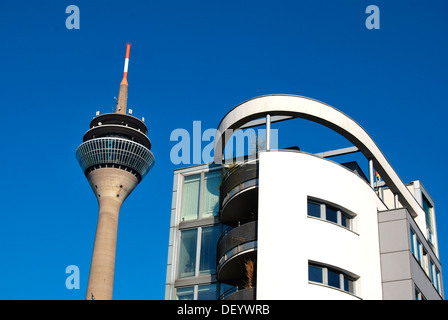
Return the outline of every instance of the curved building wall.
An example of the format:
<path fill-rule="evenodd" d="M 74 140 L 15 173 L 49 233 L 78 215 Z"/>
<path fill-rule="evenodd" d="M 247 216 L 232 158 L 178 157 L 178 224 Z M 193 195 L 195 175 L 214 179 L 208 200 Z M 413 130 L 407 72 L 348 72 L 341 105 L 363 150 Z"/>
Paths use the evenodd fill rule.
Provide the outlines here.
<path fill-rule="evenodd" d="M 354 173 L 338 164 L 306 153 L 279 151 L 261 153 L 259 160 L 258 264 L 257 277 L 257 299 L 382 299 L 381 272 L 378 229 L 378 210 L 386 209 L 373 190 L 367 183 Z M 338 270 L 354 279 L 354 292 L 350 293 L 322 284 L 310 282 L 308 278 L 308 266 L 310 262 Z M 353 216 L 351 230 L 331 222 L 308 216 L 308 196 L 341 209 Z"/>

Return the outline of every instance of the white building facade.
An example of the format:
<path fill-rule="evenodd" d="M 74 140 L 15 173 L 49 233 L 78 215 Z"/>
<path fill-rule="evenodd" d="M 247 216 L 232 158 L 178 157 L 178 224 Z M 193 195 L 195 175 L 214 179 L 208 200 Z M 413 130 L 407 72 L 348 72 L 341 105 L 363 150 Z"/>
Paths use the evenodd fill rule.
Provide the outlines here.
<path fill-rule="evenodd" d="M 232 109 L 221 121 L 215 141 L 215 163 L 188 167 L 174 171 L 173 195 L 165 299 L 291 300 L 304 299 L 372 300 L 405 299 L 443 299 L 442 275 L 438 252 L 437 235 L 433 200 L 418 180 L 405 186 L 376 145 L 359 125 L 339 111 L 323 103 L 303 97 L 284 95 L 273 95 L 252 99 Z M 311 154 L 295 149 L 270 150 L 269 135 L 271 122 L 299 117 L 321 123 L 341 134 L 353 143 L 353 147 L 320 154 Z M 230 135 L 226 137 L 226 132 L 261 124 L 266 124 L 267 140 L 266 150 L 257 153 L 253 158 L 234 161 L 223 161 L 223 152 Z M 336 163 L 331 157 L 354 152 L 362 153 L 370 163 L 367 178 L 356 163 Z M 381 174 L 381 179 L 375 179 L 375 171 Z"/>

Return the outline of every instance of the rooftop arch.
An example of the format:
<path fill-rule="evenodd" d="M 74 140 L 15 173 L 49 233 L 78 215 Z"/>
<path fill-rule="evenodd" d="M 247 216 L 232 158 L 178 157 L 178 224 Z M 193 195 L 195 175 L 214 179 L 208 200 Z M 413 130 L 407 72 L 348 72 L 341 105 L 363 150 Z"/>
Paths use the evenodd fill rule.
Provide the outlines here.
<path fill-rule="evenodd" d="M 407 188 L 384 155 L 370 136 L 359 124 L 339 110 L 329 105 L 313 99 L 301 96 L 280 94 L 281 95 L 269 95 L 257 97 L 246 101 L 238 105 L 228 112 L 220 122 L 215 138 L 215 145 L 214 162 L 218 164 L 222 163 L 223 159 L 223 152 L 228 139 L 231 137 L 231 133 L 239 129 L 249 126 L 251 122 L 264 117 L 276 117 L 283 120 L 294 118 L 303 118 L 323 125 L 342 135 L 362 152 L 366 158 L 372 160 L 374 167 L 384 181 L 393 193 L 397 195 L 398 199 L 403 206 L 407 207 L 411 214 L 415 217 L 420 214 L 424 214 L 423 210 Z"/>

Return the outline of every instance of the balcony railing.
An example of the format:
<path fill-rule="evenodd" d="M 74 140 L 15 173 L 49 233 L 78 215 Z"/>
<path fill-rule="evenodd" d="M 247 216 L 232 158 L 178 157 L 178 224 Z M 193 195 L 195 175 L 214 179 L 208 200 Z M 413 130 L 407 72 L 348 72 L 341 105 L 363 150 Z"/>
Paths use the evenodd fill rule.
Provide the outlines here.
<path fill-rule="evenodd" d="M 251 221 L 253 222 L 246 223 L 235 228 L 228 229 L 224 231 L 220 238 L 218 242 L 217 251 L 218 263 L 226 253 L 231 252 L 235 248 L 245 243 L 250 242 L 257 240 L 257 221 Z"/>
<path fill-rule="evenodd" d="M 255 159 L 247 161 L 241 162 L 234 165 L 229 168 L 227 173 L 224 175 L 220 189 L 220 207 L 222 207 L 223 203 L 231 197 L 230 195 L 233 190 L 245 182 L 249 181 L 253 181 L 258 179 L 258 159 Z"/>
<path fill-rule="evenodd" d="M 223 293 L 219 298 L 219 300 L 255 300 L 256 298 L 256 287 L 245 288 L 240 286 L 236 286 L 232 288 Z"/>

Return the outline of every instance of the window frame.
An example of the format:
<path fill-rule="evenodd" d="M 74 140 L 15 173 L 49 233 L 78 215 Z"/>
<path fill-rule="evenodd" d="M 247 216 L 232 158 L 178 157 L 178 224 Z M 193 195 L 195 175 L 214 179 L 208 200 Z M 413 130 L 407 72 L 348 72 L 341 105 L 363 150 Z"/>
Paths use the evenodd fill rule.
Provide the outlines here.
<path fill-rule="evenodd" d="M 183 174 L 180 174 L 181 178 L 180 185 L 181 189 L 179 196 L 179 223 L 187 223 L 192 221 L 196 221 L 204 219 L 213 218 L 219 216 L 219 192 L 218 195 L 218 208 L 217 212 L 213 212 L 212 215 L 204 216 L 204 197 L 205 199 L 204 191 L 205 185 L 207 180 L 206 175 L 210 173 L 216 173 L 222 170 L 221 168 L 213 168 L 206 171 L 199 171 L 201 172 L 196 171 Z M 198 211 L 195 219 L 185 220 L 183 216 L 183 206 L 184 192 L 183 194 L 184 188 L 185 178 L 193 176 L 199 176 L 199 190 Z M 222 180 L 222 173 L 221 178 Z"/>
<path fill-rule="evenodd" d="M 200 287 L 209 286 L 215 285 L 215 299 L 213 300 L 218 300 L 218 299 L 220 295 L 220 283 L 216 282 L 209 282 L 207 283 L 198 283 L 184 286 L 180 286 L 176 287 L 175 288 L 174 296 L 176 300 L 180 300 L 178 298 L 178 290 L 181 289 L 189 289 L 189 288 L 193 289 L 193 299 L 189 301 L 194 301 L 198 300 Z M 201 300 L 206 301 L 214 301 L 212 300 L 205 300 L 201 299 Z"/>
<path fill-rule="evenodd" d="M 356 215 L 348 210 L 338 205 L 319 199 L 311 197 L 307 197 L 307 217 L 322 220 L 334 224 L 351 231 L 355 231 L 355 221 Z M 320 206 L 320 216 L 318 217 L 309 214 L 309 204 L 318 205 Z M 327 209 L 336 211 L 336 223 L 332 220 L 327 219 Z M 343 222 L 345 217 L 346 224 L 345 226 Z"/>
<path fill-rule="evenodd" d="M 218 242 L 219 237 L 222 233 L 222 225 L 218 224 L 210 224 L 190 228 L 180 229 L 178 238 L 179 244 L 176 256 L 176 266 L 175 279 L 178 280 L 190 279 L 210 275 L 216 275 L 216 268 L 211 270 L 211 272 L 204 272 L 204 270 L 201 271 L 202 244 L 202 240 L 203 230 L 206 228 L 216 228 L 216 236 Z M 181 248 L 182 232 L 183 232 L 192 230 L 196 230 L 196 240 L 195 257 L 195 261 L 193 275 L 190 276 L 180 277 L 179 270 L 180 266 L 180 252 Z"/>
<path fill-rule="evenodd" d="M 308 261 L 308 283 L 321 285 L 330 288 L 336 289 L 349 294 L 356 295 L 356 283 L 359 278 L 358 276 L 353 275 L 346 271 L 332 266 L 316 262 Z M 322 273 L 321 277 L 323 282 L 321 282 L 310 280 L 310 273 L 309 271 L 310 267 L 317 268 L 321 269 Z M 340 276 L 338 280 L 339 284 L 339 287 L 329 284 L 329 273 L 331 272 L 336 274 Z M 346 289 L 346 285 L 349 287 Z"/>

